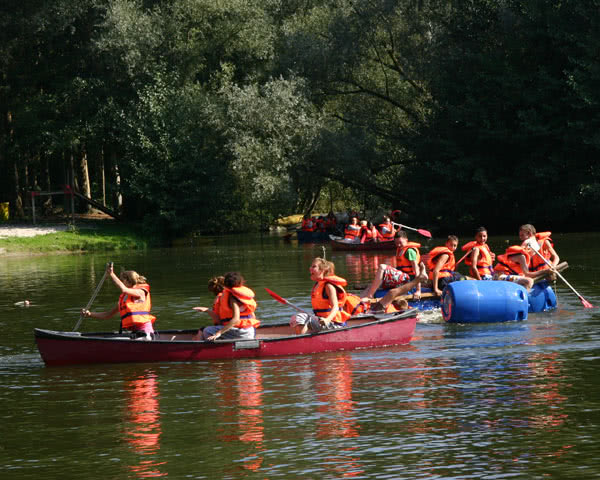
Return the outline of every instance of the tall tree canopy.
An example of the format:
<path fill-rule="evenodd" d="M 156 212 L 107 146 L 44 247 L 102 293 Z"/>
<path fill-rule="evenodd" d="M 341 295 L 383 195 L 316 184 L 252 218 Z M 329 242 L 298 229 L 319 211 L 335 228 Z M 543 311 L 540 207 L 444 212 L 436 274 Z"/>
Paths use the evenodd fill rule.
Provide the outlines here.
<path fill-rule="evenodd" d="M 254 228 L 263 220 L 313 208 L 322 191 L 340 195 L 331 199 L 337 209 L 364 205 L 403 209 L 421 223 L 461 232 L 484 222 L 490 228 L 510 230 L 527 221 L 559 228 L 594 228 L 600 203 L 599 168 L 594 160 L 599 151 L 600 0 L 313 0 L 303 1 L 263 0 L 217 2 L 206 0 L 24 0 L 15 5 L 0 5 L 0 135 L 1 201 L 10 201 L 13 215 L 24 215 L 29 191 L 53 189 L 66 183 L 164 234 L 173 235 L 192 230 L 217 231 Z M 339 187 L 352 191 L 354 205 L 344 204 Z"/>

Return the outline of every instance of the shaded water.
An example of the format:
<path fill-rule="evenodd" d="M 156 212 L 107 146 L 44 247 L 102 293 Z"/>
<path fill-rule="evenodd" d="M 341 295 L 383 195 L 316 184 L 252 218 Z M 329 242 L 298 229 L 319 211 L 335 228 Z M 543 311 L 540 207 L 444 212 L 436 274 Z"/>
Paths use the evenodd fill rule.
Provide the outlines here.
<path fill-rule="evenodd" d="M 237 237 L 210 238 L 189 247 L 111 255 L 67 255 L 23 258 L 0 258 L 0 388 L 0 479 L 128 478 L 168 476 L 172 478 L 410 478 L 600 478 L 600 376 L 600 312 L 586 309 L 569 289 L 557 283 L 559 310 L 530 316 L 525 322 L 481 325 L 445 325 L 437 313 L 422 315 L 412 342 L 407 346 L 274 359 L 165 364 L 105 365 L 45 368 L 33 343 L 33 327 L 71 331 L 101 278 L 106 260 L 145 274 L 151 283 L 158 328 L 192 328 L 209 323 L 207 317 L 193 312 L 191 307 L 213 303 L 205 287 L 208 277 L 232 269 L 241 270 L 258 296 L 260 318 L 266 323 L 287 318 L 293 312 L 271 299 L 263 290 L 268 287 L 302 307 L 309 307 L 308 267 L 313 257 L 322 254 L 321 246 L 286 243 L 279 237 Z M 555 235 L 557 250 L 571 266 L 563 274 L 590 303 L 600 306 L 600 234 Z M 335 261 L 338 274 L 347 278 L 351 285 L 369 280 L 379 263 L 392 255 L 332 253 L 327 247 L 327 257 Z M 116 303 L 117 289 L 107 281 L 94 303 L 93 310 L 109 309 Z M 84 319 L 82 331 L 112 330 L 118 326 L 118 320 Z M 506 238 L 492 238 L 490 244 L 496 253 L 504 249 Z M 33 304 L 27 309 L 13 304 L 28 298 Z"/>

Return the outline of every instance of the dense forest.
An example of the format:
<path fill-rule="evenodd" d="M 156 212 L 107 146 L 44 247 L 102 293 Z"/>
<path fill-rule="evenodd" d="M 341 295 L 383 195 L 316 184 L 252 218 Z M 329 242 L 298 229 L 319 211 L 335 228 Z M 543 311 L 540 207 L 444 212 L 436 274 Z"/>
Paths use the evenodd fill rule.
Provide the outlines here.
<path fill-rule="evenodd" d="M 600 225 L 600 166 L 596 160 L 600 149 L 600 0 L 25 0 L 0 3 L 0 202 L 9 202 L 13 219 L 27 216 L 32 192 L 61 190 L 65 184 L 152 230 L 174 235 L 194 230 L 209 232 L 252 229 L 283 215 L 321 208 L 401 209 L 409 220 L 434 229 L 470 232 L 481 223 L 494 230 L 514 231 L 519 224 L 531 222 L 544 229 L 591 230 Z M 46 210 L 63 201 L 60 197 L 46 197 Z"/>

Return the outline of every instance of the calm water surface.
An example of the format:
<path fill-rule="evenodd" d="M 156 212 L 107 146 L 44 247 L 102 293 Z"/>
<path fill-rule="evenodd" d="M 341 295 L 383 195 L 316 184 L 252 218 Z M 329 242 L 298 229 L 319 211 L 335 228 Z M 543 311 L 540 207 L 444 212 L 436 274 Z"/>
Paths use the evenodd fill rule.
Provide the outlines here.
<path fill-rule="evenodd" d="M 266 323 L 287 318 L 293 312 L 268 297 L 263 287 L 270 288 L 300 306 L 310 306 L 308 268 L 313 257 L 322 254 L 321 246 L 286 243 L 278 236 L 206 238 L 192 245 L 171 249 L 103 255 L 66 255 L 20 258 L 0 258 L 0 386 L 0 479 L 140 478 L 155 477 L 212 479 L 265 478 L 300 479 L 401 479 L 600 478 L 600 309 L 586 310 L 574 294 L 561 283 L 556 285 L 560 306 L 555 312 L 532 315 L 525 322 L 482 325 L 444 325 L 438 312 L 423 314 L 409 346 L 273 359 L 167 364 L 107 365 L 45 368 L 33 342 L 33 327 L 71 331 L 102 276 L 106 261 L 139 271 L 150 279 L 158 328 L 194 328 L 208 323 L 207 317 L 191 311 L 193 306 L 213 303 L 205 284 L 210 276 L 234 269 L 242 272 L 258 296 L 260 318 Z M 600 305 L 600 234 L 553 236 L 562 259 L 570 262 L 565 277 L 591 304 Z M 387 255 L 333 253 L 327 246 L 327 258 L 335 260 L 338 274 L 347 278 L 351 286 L 368 280 Z M 112 308 L 118 296 L 116 287 L 107 281 L 91 308 L 98 310 Z M 81 331 L 115 330 L 119 321 L 83 320 Z M 498 253 L 517 238 L 491 238 L 490 245 Z M 14 305 L 26 298 L 33 303 L 28 309 Z"/>

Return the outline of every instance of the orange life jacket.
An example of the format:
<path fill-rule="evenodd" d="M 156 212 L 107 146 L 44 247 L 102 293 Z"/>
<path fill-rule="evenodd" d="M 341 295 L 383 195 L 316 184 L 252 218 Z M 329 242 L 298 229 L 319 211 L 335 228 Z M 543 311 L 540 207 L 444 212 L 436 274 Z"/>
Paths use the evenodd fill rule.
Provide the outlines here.
<path fill-rule="evenodd" d="M 379 237 L 380 236 L 378 231 L 374 226 L 371 230 L 365 227 L 362 231 L 361 238 L 361 243 L 364 243 L 376 241 Z"/>
<path fill-rule="evenodd" d="M 472 241 L 462 246 L 462 251 L 468 251 L 476 248 L 479 250 L 479 254 L 477 262 L 476 269 L 480 276 L 489 275 L 493 274 L 494 270 L 492 257 L 490 247 L 486 244 L 479 244 L 475 241 Z M 474 271 L 472 263 L 471 255 L 468 255 L 464 263 L 470 267 L 470 272 L 474 277 Z"/>
<path fill-rule="evenodd" d="M 350 315 L 344 308 L 347 298 L 347 293 L 343 287 L 347 285 L 347 281 L 339 276 L 331 275 L 315 283 L 311 293 L 311 302 L 314 314 L 320 317 L 327 317 L 331 311 L 331 302 L 326 293 L 325 286 L 329 284 L 333 285 L 336 291 L 338 303 L 338 311 L 333 321 L 344 324 Z"/>
<path fill-rule="evenodd" d="M 438 246 L 433 249 L 429 252 L 429 256 L 427 262 L 427 266 L 429 273 L 429 279 L 433 281 L 433 272 L 437 264 L 438 257 L 444 254 L 448 254 L 448 258 L 444 264 L 439 271 L 438 278 L 442 278 L 450 276 L 453 274 L 456 266 L 455 258 L 453 253 L 448 247 L 444 246 Z"/>
<path fill-rule="evenodd" d="M 549 246 L 554 246 L 551 237 L 551 232 L 547 232 L 539 232 L 535 234 L 536 239 L 540 246 L 539 253 L 548 261 L 550 261 L 551 255 L 549 248 Z M 532 253 L 530 262 L 529 267 L 533 272 L 550 268 L 546 262 L 538 255 L 536 253 Z"/>
<path fill-rule="evenodd" d="M 325 221 L 325 226 L 327 230 L 333 230 L 337 223 L 337 219 L 334 217 L 327 217 Z"/>
<path fill-rule="evenodd" d="M 529 265 L 530 259 L 529 253 L 521 246 L 514 245 L 507 248 L 505 254 L 497 256 L 498 262 L 494 268 L 495 271 L 501 273 L 509 275 L 523 275 L 523 271 L 519 263 L 513 261 L 511 257 L 515 255 L 521 254 L 525 256 L 525 263 Z"/>
<path fill-rule="evenodd" d="M 213 305 L 212 309 L 215 314 L 219 315 L 220 307 L 220 303 L 223 297 L 223 292 L 219 292 L 221 293 L 218 293 L 213 303 Z M 217 324 L 221 323 L 218 320 L 213 323 Z"/>
<path fill-rule="evenodd" d="M 370 304 L 362 301 L 359 296 L 351 293 L 347 293 L 346 301 L 343 308 L 345 312 L 352 316 L 367 312 L 370 308 Z"/>
<path fill-rule="evenodd" d="M 379 225 L 380 230 L 382 239 L 386 241 L 393 240 L 394 238 L 395 233 L 393 225 L 391 223 L 383 223 Z"/>
<path fill-rule="evenodd" d="M 156 317 L 150 314 L 151 308 L 150 286 L 147 284 L 138 284 L 131 288 L 143 289 L 146 293 L 144 302 L 139 301 L 139 297 L 133 297 L 125 293 L 122 293 L 119 298 L 118 305 L 122 328 L 126 329 L 130 329 L 135 326 L 140 326 L 148 322 L 155 323 Z"/>
<path fill-rule="evenodd" d="M 411 248 L 415 249 L 417 254 L 416 263 L 418 266 L 421 258 L 419 249 L 421 244 L 413 242 L 409 242 L 403 247 L 398 247 L 396 253 L 396 268 L 414 277 L 416 273 L 413 268 L 412 263 L 406 258 L 405 254 L 407 250 Z"/>
<path fill-rule="evenodd" d="M 325 220 L 320 218 L 316 220 L 316 230 L 320 232 L 324 232 L 326 229 Z"/>
<path fill-rule="evenodd" d="M 233 316 L 233 310 L 229 304 L 231 297 L 241 303 L 240 310 L 240 321 L 236 328 L 242 328 L 257 327 L 260 323 L 256 318 L 254 314 L 257 304 L 254 298 L 255 294 L 250 288 L 243 286 L 237 287 L 225 288 L 223 292 L 222 297 L 218 303 L 218 314 L 221 324 L 225 324 L 231 320 Z"/>
<path fill-rule="evenodd" d="M 311 232 L 315 230 L 315 226 L 312 220 L 313 219 L 303 219 L 301 229 L 304 231 L 311 231 Z"/>
<path fill-rule="evenodd" d="M 360 236 L 361 229 L 360 225 L 356 224 L 355 225 L 351 224 L 348 224 L 345 228 L 344 235 L 345 233 L 345 239 L 349 239 L 352 240 Z"/>

